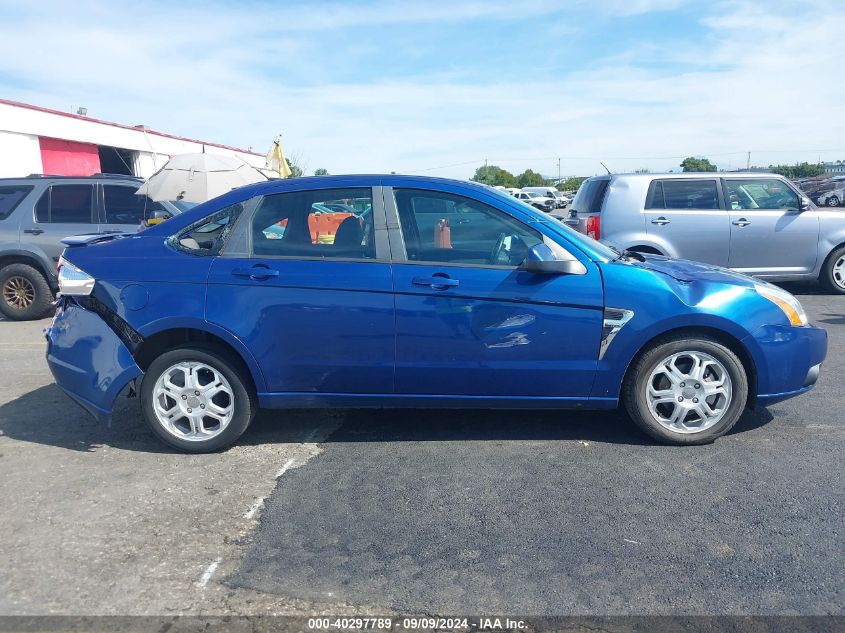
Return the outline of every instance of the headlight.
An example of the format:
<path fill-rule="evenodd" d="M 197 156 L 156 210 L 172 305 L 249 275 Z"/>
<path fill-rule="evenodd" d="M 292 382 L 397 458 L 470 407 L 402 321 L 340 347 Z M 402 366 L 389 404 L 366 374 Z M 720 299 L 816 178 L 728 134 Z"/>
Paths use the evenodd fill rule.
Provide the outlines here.
<path fill-rule="evenodd" d="M 95 279 L 85 272 L 68 261 L 63 257 L 61 257 L 58 266 L 58 272 L 59 294 L 66 296 L 82 296 L 91 294 L 95 283 Z"/>
<path fill-rule="evenodd" d="M 780 308 L 793 326 L 803 326 L 808 324 L 808 320 L 805 312 L 799 301 L 791 294 L 775 286 L 758 284 L 754 286 L 757 293 L 769 300 Z"/>

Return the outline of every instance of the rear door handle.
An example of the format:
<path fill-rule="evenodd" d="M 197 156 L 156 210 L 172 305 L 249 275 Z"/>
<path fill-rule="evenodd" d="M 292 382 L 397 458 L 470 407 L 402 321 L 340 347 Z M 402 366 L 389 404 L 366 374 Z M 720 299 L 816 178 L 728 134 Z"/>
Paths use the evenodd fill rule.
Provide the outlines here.
<path fill-rule="evenodd" d="M 251 268 L 237 268 L 232 270 L 231 274 L 238 277 L 242 277 L 257 280 L 264 280 L 277 277 L 279 276 L 279 272 L 270 268 L 261 266 L 255 266 Z"/>
<path fill-rule="evenodd" d="M 27 234 L 38 235 L 44 233 L 44 230 L 39 228 L 36 228 L 32 229 L 25 229 L 23 232 Z"/>
<path fill-rule="evenodd" d="M 746 218 L 741 218 L 733 221 L 732 224 L 740 227 L 744 227 L 750 224 L 750 220 L 749 222 Z"/>
<path fill-rule="evenodd" d="M 460 282 L 456 279 L 452 279 L 448 277 L 435 275 L 430 277 L 416 277 L 411 280 L 414 285 L 426 286 L 440 290 L 458 286 Z"/>
<path fill-rule="evenodd" d="M 665 225 L 670 223 L 671 221 L 666 218 L 662 216 L 652 220 L 651 221 L 652 224 L 661 225 Z"/>

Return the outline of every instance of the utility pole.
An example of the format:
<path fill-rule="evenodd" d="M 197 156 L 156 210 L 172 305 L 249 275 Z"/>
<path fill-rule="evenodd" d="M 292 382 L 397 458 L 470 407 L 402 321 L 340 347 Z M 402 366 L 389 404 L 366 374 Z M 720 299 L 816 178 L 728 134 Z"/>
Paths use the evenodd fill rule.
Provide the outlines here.
<path fill-rule="evenodd" d="M 750 170 L 750 163 L 751 153 L 749 150 L 747 153 L 747 164 L 746 169 L 749 170 Z"/>
<path fill-rule="evenodd" d="M 559 158 L 557 159 L 558 173 L 558 182 L 557 184 L 559 185 L 561 181 L 561 159 Z"/>

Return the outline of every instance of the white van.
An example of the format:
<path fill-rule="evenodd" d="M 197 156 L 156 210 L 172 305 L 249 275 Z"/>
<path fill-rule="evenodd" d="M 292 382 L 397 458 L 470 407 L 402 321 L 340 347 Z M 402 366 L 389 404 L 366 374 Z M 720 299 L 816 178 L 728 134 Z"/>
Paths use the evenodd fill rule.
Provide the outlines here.
<path fill-rule="evenodd" d="M 536 187 L 523 187 L 521 191 L 538 193 L 545 197 L 555 199 L 557 208 L 566 208 L 568 201 L 555 187 L 545 186 L 540 186 Z"/>

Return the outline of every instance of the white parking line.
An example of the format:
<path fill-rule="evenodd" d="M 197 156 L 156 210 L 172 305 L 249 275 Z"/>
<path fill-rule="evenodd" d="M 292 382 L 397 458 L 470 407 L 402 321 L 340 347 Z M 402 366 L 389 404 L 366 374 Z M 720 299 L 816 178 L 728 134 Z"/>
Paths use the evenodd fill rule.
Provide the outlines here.
<path fill-rule="evenodd" d="M 204 588 L 207 584 L 215 572 L 222 560 L 223 559 L 219 557 L 211 563 L 197 582 L 196 586 L 200 588 Z"/>
<path fill-rule="evenodd" d="M 276 472 L 275 478 L 277 479 L 283 475 L 294 463 L 294 458 L 289 458 L 285 463 L 277 473 Z"/>
<path fill-rule="evenodd" d="M 256 514 L 264 505 L 265 497 L 259 497 L 253 504 L 249 509 L 243 516 L 244 519 L 250 520 L 254 518 Z"/>

